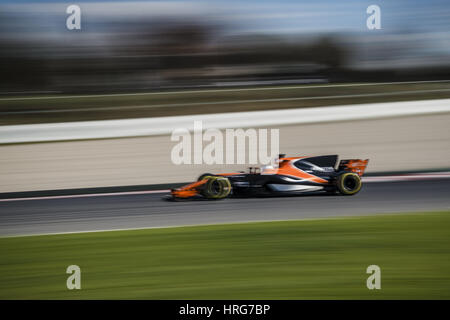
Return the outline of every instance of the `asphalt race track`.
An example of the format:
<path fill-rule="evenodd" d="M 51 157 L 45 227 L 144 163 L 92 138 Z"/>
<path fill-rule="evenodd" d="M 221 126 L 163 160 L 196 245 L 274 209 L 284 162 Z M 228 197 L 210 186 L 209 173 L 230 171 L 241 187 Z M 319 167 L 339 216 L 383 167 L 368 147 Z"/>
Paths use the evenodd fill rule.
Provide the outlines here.
<path fill-rule="evenodd" d="M 123 229 L 179 226 L 205 224 L 316 218 L 415 211 L 450 210 L 450 179 L 429 180 L 390 182 L 378 182 L 366 183 L 360 193 L 354 196 L 308 196 L 248 199 L 228 199 L 217 201 L 197 201 L 169 202 L 161 199 L 165 193 L 149 194 L 139 194 L 53 199 L 6 201 L 0 202 L 0 236 L 24 235 Z"/>

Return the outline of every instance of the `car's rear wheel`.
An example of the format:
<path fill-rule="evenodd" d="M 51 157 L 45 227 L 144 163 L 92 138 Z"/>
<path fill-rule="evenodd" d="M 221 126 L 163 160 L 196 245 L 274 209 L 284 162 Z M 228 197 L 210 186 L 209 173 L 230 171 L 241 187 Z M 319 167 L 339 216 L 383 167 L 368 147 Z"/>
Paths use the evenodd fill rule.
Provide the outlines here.
<path fill-rule="evenodd" d="M 222 199 L 226 197 L 230 194 L 231 190 L 231 186 L 230 182 L 226 177 L 216 176 L 209 176 L 205 177 L 207 181 L 201 193 L 205 198 L 212 199 Z"/>
<path fill-rule="evenodd" d="M 359 192 L 362 186 L 362 184 L 360 176 L 355 173 L 348 172 L 340 175 L 338 177 L 336 181 L 336 186 L 339 192 L 344 195 L 353 195 Z"/>

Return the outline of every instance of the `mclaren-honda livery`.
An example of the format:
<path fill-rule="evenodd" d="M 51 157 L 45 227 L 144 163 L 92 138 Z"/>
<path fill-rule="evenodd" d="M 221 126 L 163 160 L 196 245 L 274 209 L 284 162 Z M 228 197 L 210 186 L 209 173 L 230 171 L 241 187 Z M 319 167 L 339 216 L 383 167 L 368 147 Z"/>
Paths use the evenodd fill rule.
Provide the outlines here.
<path fill-rule="evenodd" d="M 362 185 L 361 178 L 368 163 L 368 159 L 364 160 L 358 159 L 350 159 L 338 161 L 338 155 L 303 157 L 287 157 L 280 155 L 278 161 L 278 167 L 266 166 L 259 168 L 250 168 L 249 172 L 245 172 L 214 174 L 202 174 L 197 181 L 177 189 L 172 189 L 170 199 L 176 200 L 193 198 L 214 199 L 222 199 L 228 197 L 248 197 L 294 195 L 315 192 L 349 195 L 353 195 L 360 191 Z"/>

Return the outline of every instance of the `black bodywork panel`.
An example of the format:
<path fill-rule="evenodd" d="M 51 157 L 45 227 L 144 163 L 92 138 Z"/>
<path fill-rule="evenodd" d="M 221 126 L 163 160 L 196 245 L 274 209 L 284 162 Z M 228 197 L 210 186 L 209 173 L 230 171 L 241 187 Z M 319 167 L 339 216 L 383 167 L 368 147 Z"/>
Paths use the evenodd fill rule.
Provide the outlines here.
<path fill-rule="evenodd" d="M 230 181 L 232 188 L 233 196 L 262 196 L 288 194 L 301 193 L 293 191 L 286 192 L 280 191 L 275 191 L 267 187 L 268 184 L 286 185 L 320 186 L 324 188 L 320 191 L 330 191 L 335 189 L 333 182 L 338 172 L 336 166 L 338 159 L 338 155 L 331 155 L 327 156 L 321 156 L 299 159 L 293 163 L 298 169 L 328 181 L 328 184 L 318 183 L 312 181 L 294 178 L 277 174 L 244 173 L 236 175 L 232 175 L 227 177 Z M 305 194 L 305 191 L 300 192 Z"/>

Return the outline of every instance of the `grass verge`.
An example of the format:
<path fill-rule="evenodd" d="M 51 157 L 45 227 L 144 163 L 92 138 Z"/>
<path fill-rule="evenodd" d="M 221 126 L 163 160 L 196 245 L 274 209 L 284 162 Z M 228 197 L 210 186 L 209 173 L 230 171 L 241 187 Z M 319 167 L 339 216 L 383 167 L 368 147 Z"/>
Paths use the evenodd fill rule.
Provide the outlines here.
<path fill-rule="evenodd" d="M 434 213 L 387 215 L 333 219 L 254 223 L 174 228 L 5 238 L 0 238 L 0 299 L 380 299 L 450 299 L 450 211 Z M 67 290 L 65 269 L 73 263 L 81 267 L 81 290 Z M 368 290 L 366 286 L 366 267 L 374 264 L 381 267 L 381 290 Z"/>

